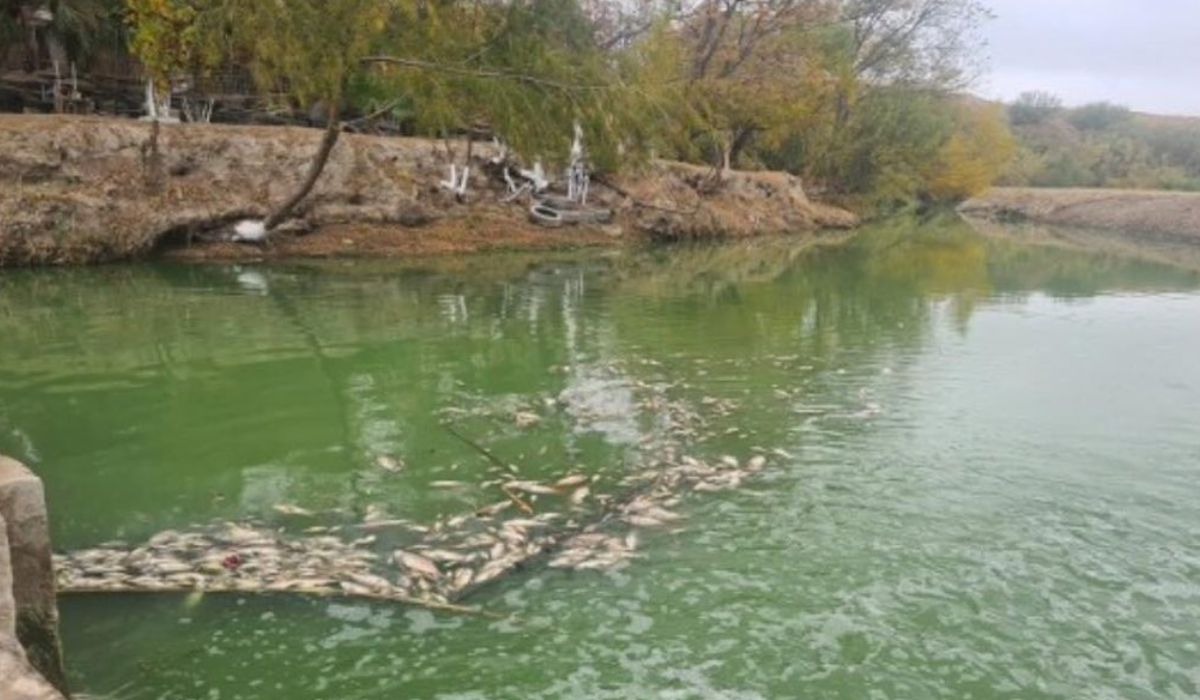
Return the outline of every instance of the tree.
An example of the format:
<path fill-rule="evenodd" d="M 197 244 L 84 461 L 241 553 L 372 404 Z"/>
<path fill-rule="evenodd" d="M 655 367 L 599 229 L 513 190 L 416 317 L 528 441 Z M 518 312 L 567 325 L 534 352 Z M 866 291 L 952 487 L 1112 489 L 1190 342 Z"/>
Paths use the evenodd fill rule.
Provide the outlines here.
<path fill-rule="evenodd" d="M 674 21 L 685 60 L 680 69 L 686 82 L 686 99 L 696 123 L 714 142 L 709 150 L 721 173 L 730 169 L 756 137 L 804 118 L 808 105 L 804 97 L 818 88 L 813 82 L 823 78 L 815 66 L 815 46 L 807 32 L 812 25 L 833 19 L 827 3 L 816 0 L 778 0 L 770 3 L 747 0 L 705 0 L 681 8 Z"/>
<path fill-rule="evenodd" d="M 380 0 L 288 0 L 284 2 L 269 2 L 262 0 L 209 0 L 208 6 L 196 18 L 196 26 L 208 52 L 245 63 L 263 92 L 293 108 L 307 109 L 317 105 L 323 114 L 325 132 L 306 174 L 295 192 L 273 210 L 264 223 L 265 230 L 271 231 L 287 219 L 315 186 L 340 136 L 343 102 L 349 82 L 386 28 L 391 4 Z"/>
<path fill-rule="evenodd" d="M 842 0 L 842 19 L 850 26 L 854 74 L 875 83 L 916 85 L 948 91 L 963 89 L 975 78 L 979 23 L 991 15 L 987 7 L 977 0 Z"/>
<path fill-rule="evenodd" d="M 197 60 L 198 28 L 197 22 L 199 7 L 193 0 L 127 0 L 127 20 L 131 28 L 130 50 L 140 62 L 148 77 L 160 91 L 169 93 L 173 77 L 194 68 Z"/>
<path fill-rule="evenodd" d="M 1132 114 L 1129 108 L 1107 102 L 1096 102 L 1079 107 L 1070 111 L 1067 118 L 1070 123 L 1078 129 L 1086 131 L 1101 131 L 1108 130 L 1130 121 Z"/>
<path fill-rule="evenodd" d="M 461 133 L 490 133 L 502 138 L 514 153 L 554 163 L 568 155 L 575 122 L 584 129 L 590 157 L 600 168 L 614 168 L 623 155 L 641 151 L 651 139 L 657 123 L 655 105 L 663 102 L 647 72 L 656 52 L 650 44 L 605 51 L 597 46 L 590 22 L 575 0 L 530 0 L 526 2 L 494 3 L 455 2 L 409 7 L 396 14 L 380 44 L 380 53 L 363 59 L 372 69 L 367 78 L 377 96 L 400 95 L 407 101 L 418 132 L 442 136 Z"/>
<path fill-rule="evenodd" d="M 1029 91 L 1022 93 L 1014 103 L 1008 109 L 1009 118 L 1012 125 L 1019 126 L 1043 123 L 1062 110 L 1062 103 L 1061 99 L 1050 93 L 1039 91 Z"/>
<path fill-rule="evenodd" d="M 1005 121 L 1002 108 L 995 106 L 973 107 L 959 107 L 954 131 L 939 151 L 931 172 L 927 178 L 926 194 L 936 201 L 960 201 L 983 192 L 999 177 L 1015 153 L 1015 143 Z"/>

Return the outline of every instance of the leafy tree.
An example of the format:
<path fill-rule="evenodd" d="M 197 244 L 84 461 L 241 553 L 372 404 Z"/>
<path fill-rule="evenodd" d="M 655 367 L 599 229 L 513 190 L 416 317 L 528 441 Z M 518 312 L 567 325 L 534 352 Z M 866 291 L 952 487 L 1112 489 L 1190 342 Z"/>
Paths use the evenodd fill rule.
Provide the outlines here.
<path fill-rule="evenodd" d="M 288 0 L 284 2 L 265 2 L 261 0 L 207 0 L 207 5 L 196 18 L 196 30 L 207 54 L 242 62 L 248 67 L 262 91 L 290 107 L 304 109 L 319 105 L 324 117 L 325 133 L 299 188 L 273 211 L 263 224 L 268 231 L 282 223 L 313 189 L 340 135 L 343 102 L 352 77 L 386 28 L 391 4 L 380 0 Z"/>
<path fill-rule="evenodd" d="M 687 51 L 687 96 L 694 113 L 716 141 L 714 150 L 722 170 L 729 170 L 757 136 L 775 137 L 777 130 L 805 119 L 813 103 L 804 97 L 818 91 L 825 78 L 818 69 L 817 46 L 806 30 L 815 23 L 832 19 L 821 2 L 786 1 L 773 3 L 731 2 L 705 2 L 692 20 L 682 25 L 682 39 Z"/>
<path fill-rule="evenodd" d="M 968 198 L 984 191 L 996 181 L 1014 154 L 1015 144 L 1000 107 L 960 108 L 954 132 L 941 148 L 928 178 L 927 193 L 930 198 L 941 201 L 956 201 Z"/>
<path fill-rule="evenodd" d="M 1010 121 L 1014 126 L 1043 123 L 1061 111 L 1062 105 L 1061 99 L 1050 93 L 1039 91 L 1029 91 L 1021 94 L 1013 104 L 1009 106 L 1008 112 Z"/>
<path fill-rule="evenodd" d="M 584 129 L 591 159 L 602 168 L 614 168 L 623 154 L 646 149 L 665 120 L 663 106 L 669 102 L 651 75 L 668 56 L 661 45 L 649 42 L 618 51 L 606 51 L 597 46 L 591 25 L 575 0 L 532 0 L 528 2 L 487 4 L 456 2 L 404 9 L 396 14 L 380 44 L 381 53 L 364 59 L 373 68 L 368 78 L 378 95 L 402 95 L 409 102 L 417 131 L 437 135 L 482 131 L 500 136 L 516 153 L 553 162 L 565 158 L 569 151 L 575 122 Z"/>
<path fill-rule="evenodd" d="M 198 6 L 194 0 L 126 0 L 128 11 L 128 21 L 132 30 L 130 48 L 134 56 L 138 58 L 149 77 L 160 91 L 170 91 L 172 78 L 195 66 L 197 61 L 198 29 Z"/>
<path fill-rule="evenodd" d="M 1090 131 L 1104 131 L 1129 122 L 1132 115 L 1131 111 L 1126 107 L 1106 102 L 1098 102 L 1082 106 L 1070 111 L 1067 117 L 1068 121 L 1078 129 Z"/>

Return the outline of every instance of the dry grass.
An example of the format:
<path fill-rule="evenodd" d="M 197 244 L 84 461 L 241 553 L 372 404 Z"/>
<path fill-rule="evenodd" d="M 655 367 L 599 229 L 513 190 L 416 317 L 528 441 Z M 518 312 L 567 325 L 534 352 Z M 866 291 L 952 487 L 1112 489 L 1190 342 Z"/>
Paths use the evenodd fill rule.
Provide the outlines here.
<path fill-rule="evenodd" d="M 996 188 L 962 205 L 961 211 L 969 216 L 995 220 L 1025 220 L 1045 224 L 1081 227 L 1122 232 L 1134 236 L 1148 236 L 1200 242 L 1200 193 L 1106 189 Z"/>
<path fill-rule="evenodd" d="M 798 180 L 780 173 L 734 173 L 723 187 L 710 194 L 702 187 L 705 170 L 674 163 L 656 163 L 639 174 L 620 178 L 631 199 L 601 186 L 594 187 L 596 204 L 616 211 L 616 222 L 609 227 L 548 230 L 530 225 L 524 205 L 499 203 L 498 183 L 477 178 L 470 201 L 460 204 L 436 186 L 447 169 L 443 144 L 427 140 L 346 135 L 335 149 L 317 187 L 299 212 L 308 234 L 300 237 L 280 236 L 272 248 L 263 250 L 219 242 L 222 232 L 239 219 L 261 217 L 293 191 L 321 137 L 320 129 L 215 125 L 163 125 L 160 138 L 162 168 L 158 177 L 148 163 L 149 125 L 134 121 L 93 117 L 0 115 L 0 265 L 69 264 L 136 258 L 168 250 L 170 255 L 188 259 L 243 259 L 275 256 L 418 255 L 503 249 L 548 249 L 613 243 L 621 239 L 738 237 L 850 226 L 857 222 L 848 212 L 809 202 Z M 478 157 L 487 156 L 487 148 L 476 148 Z"/>

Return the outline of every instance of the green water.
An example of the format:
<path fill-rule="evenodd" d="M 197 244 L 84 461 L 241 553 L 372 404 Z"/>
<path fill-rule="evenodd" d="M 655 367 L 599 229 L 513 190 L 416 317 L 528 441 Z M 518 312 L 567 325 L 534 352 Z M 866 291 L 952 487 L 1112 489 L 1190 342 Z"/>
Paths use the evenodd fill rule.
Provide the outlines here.
<path fill-rule="evenodd" d="M 430 481 L 482 479 L 488 465 L 441 427 L 448 420 L 536 476 L 573 468 L 618 475 L 656 418 L 631 398 L 636 382 L 675 382 L 680 399 L 735 399 L 737 411 L 714 420 L 690 448 L 703 456 L 782 449 L 762 475 L 737 491 L 688 497 L 686 529 L 644 533 L 641 558 L 617 573 L 527 570 L 473 599 L 507 620 L 444 616 L 393 605 L 261 596 L 207 596 L 192 608 L 179 596 L 66 597 L 62 603 L 67 658 L 77 687 L 118 698 L 1065 698 L 1186 698 L 1200 694 L 1200 274 L 1195 267 L 1078 249 L 1024 234 L 980 236 L 956 220 L 881 225 L 840 244 L 783 240 L 715 247 L 563 256 L 494 256 L 412 264 L 367 261 L 245 267 L 148 266 L 5 273 L 0 280 L 0 450 L 32 464 L 45 479 L 57 547 L 68 549 L 226 519 L 280 520 L 271 506 L 285 501 L 353 522 L 373 507 L 421 520 L 474 507 L 481 493 L 430 488 Z M 526 431 L 501 417 L 521 406 L 545 416 Z M 409 468 L 393 476 L 374 465 L 379 453 L 402 456 Z M 589 410 L 547 408 L 564 390 Z"/>

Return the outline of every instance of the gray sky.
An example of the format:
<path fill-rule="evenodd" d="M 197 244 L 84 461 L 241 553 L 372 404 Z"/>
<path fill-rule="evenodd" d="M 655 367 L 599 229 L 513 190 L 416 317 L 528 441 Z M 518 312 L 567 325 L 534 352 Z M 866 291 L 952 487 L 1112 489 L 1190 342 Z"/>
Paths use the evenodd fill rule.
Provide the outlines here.
<path fill-rule="evenodd" d="M 985 26 L 991 70 L 978 83 L 977 91 L 987 97 L 1010 100 L 1024 90 L 1041 89 L 1057 94 L 1069 105 L 1102 100 L 1120 103 L 1139 111 L 1200 116 L 1200 0 L 986 0 L 997 16 Z"/>

